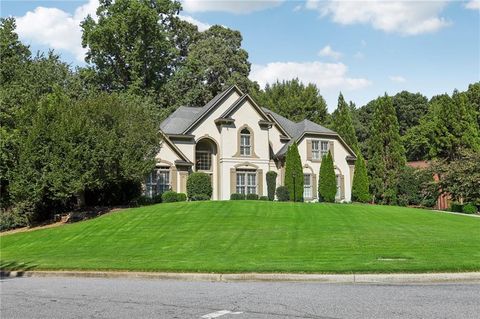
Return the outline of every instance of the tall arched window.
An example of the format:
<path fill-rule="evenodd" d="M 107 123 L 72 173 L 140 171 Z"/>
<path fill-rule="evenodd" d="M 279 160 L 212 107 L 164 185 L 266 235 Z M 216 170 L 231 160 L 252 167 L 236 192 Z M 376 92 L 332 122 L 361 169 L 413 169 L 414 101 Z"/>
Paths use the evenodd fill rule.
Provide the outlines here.
<path fill-rule="evenodd" d="M 196 161 L 195 166 L 197 171 L 211 171 L 212 169 L 212 159 L 213 147 L 212 143 L 208 140 L 204 139 L 200 141 L 199 141 L 196 146 L 196 153 L 195 151 Z"/>
<path fill-rule="evenodd" d="M 251 151 L 251 132 L 246 128 L 244 128 L 240 133 L 240 155 L 243 156 L 250 156 L 252 152 Z"/>

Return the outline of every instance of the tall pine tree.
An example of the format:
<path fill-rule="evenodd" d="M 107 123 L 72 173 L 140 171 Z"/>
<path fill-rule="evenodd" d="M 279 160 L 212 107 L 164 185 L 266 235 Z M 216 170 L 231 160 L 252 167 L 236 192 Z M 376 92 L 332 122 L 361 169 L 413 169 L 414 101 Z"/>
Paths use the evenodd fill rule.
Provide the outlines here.
<path fill-rule="evenodd" d="M 370 201 L 371 197 L 369 191 L 369 183 L 367 171 L 364 158 L 361 154 L 357 154 L 357 159 L 355 163 L 355 167 L 352 185 L 352 201 L 361 202 L 365 203 Z"/>
<path fill-rule="evenodd" d="M 295 141 L 293 144 L 289 146 L 286 157 L 285 182 L 284 184 L 288 189 L 291 201 L 303 201 L 303 195 L 304 181 L 302 165 L 300 156 L 298 150 L 298 146 Z"/>
<path fill-rule="evenodd" d="M 350 108 L 344 99 L 344 98 L 341 92 L 338 99 L 338 104 L 337 109 L 333 112 L 332 116 L 333 120 L 333 125 L 334 129 L 353 150 L 357 153 L 359 152 L 358 141 L 356 135 L 351 113 Z"/>
<path fill-rule="evenodd" d="M 320 169 L 319 176 L 319 183 L 318 187 L 319 195 L 319 201 L 330 202 L 335 202 L 335 197 L 337 190 L 336 181 L 336 177 L 334 169 L 334 165 L 332 156 L 329 151 L 328 154 L 323 157 Z"/>
<path fill-rule="evenodd" d="M 371 134 L 368 142 L 369 146 L 368 150 L 369 152 L 368 170 L 370 177 L 370 186 L 375 202 L 379 202 L 385 204 L 396 204 L 397 187 L 399 170 L 404 166 L 406 161 L 404 148 L 401 142 L 399 131 L 399 126 L 395 109 L 391 98 L 386 95 L 375 100 L 373 117 L 371 127 Z"/>

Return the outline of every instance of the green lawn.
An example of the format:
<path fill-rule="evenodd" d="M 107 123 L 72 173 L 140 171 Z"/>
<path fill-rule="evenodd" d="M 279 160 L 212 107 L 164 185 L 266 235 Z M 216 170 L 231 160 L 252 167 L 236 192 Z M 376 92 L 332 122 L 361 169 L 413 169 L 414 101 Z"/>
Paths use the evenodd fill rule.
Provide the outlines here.
<path fill-rule="evenodd" d="M 163 204 L 130 209 L 110 214 L 91 220 L 54 228 L 14 234 L 0 237 L 1 263 L 24 263 L 37 269 L 57 269 L 222 272 L 317 272 L 321 273 L 469 271 L 480 270 L 480 218 L 436 213 L 422 210 L 396 207 L 342 204 L 277 203 L 257 201 L 218 201 Z"/>

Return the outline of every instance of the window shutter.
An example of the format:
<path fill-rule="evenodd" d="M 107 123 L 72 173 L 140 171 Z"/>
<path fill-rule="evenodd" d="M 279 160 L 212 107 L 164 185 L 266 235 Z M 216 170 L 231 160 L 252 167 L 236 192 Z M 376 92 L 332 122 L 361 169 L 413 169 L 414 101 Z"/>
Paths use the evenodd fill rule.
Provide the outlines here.
<path fill-rule="evenodd" d="M 345 180 L 344 175 L 341 175 L 340 178 L 340 199 L 343 200 L 345 199 Z"/>
<path fill-rule="evenodd" d="M 307 142 L 307 152 L 306 156 L 307 160 L 311 161 L 312 159 L 312 140 L 309 139 L 305 142 Z"/>
<path fill-rule="evenodd" d="M 236 193 L 236 172 L 235 168 L 231 168 L 230 171 L 230 194 Z"/>
<path fill-rule="evenodd" d="M 329 150 L 333 159 L 333 162 L 335 162 L 334 157 L 334 143 L 333 141 L 329 141 Z"/>
<path fill-rule="evenodd" d="M 312 196 L 313 198 L 317 198 L 318 197 L 317 190 L 317 178 L 316 174 L 312 174 L 312 182 L 311 180 L 312 186 Z"/>
<path fill-rule="evenodd" d="M 263 171 L 262 169 L 258 169 L 257 172 L 257 188 L 258 194 L 259 196 L 263 196 Z"/>

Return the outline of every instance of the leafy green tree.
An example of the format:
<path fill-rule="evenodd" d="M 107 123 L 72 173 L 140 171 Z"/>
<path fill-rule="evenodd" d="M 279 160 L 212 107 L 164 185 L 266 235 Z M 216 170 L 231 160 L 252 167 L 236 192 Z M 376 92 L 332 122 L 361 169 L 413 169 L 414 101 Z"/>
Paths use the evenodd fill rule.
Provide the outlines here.
<path fill-rule="evenodd" d="M 355 163 L 355 167 L 352 185 L 352 201 L 366 203 L 371 201 L 371 196 L 369 192 L 369 181 L 365 161 L 362 155 L 359 154 Z"/>
<path fill-rule="evenodd" d="M 399 171 L 405 164 L 406 160 L 403 146 L 401 142 L 398 123 L 396 113 L 391 98 L 385 94 L 385 96 L 377 98 L 375 102 L 371 131 L 369 139 L 369 159 L 367 167 L 369 174 L 371 191 L 374 197 L 374 201 L 386 204 L 396 204 L 398 177 Z"/>
<path fill-rule="evenodd" d="M 179 106 L 179 105 L 202 106 L 227 87 L 234 84 L 238 86 L 241 90 L 247 93 L 251 91 L 256 86 L 248 78 L 250 70 L 250 64 L 248 61 L 248 53 L 241 47 L 242 39 L 241 33 L 218 25 L 211 27 L 207 30 L 199 34 L 197 40 L 189 46 L 187 55 L 184 62 L 166 86 L 164 94 L 167 96 L 165 104 Z"/>
<path fill-rule="evenodd" d="M 447 94 L 432 98 L 429 113 L 425 119 L 423 129 L 429 126 L 428 122 L 433 123 L 429 130 L 425 129 L 426 133 L 430 133 L 429 140 L 429 158 L 435 158 L 439 157 L 451 160 L 458 158 L 460 149 L 465 149 L 480 152 L 480 136 L 478 124 L 475 119 L 475 114 L 473 108 L 469 102 L 466 94 L 455 91 L 451 98 Z"/>
<path fill-rule="evenodd" d="M 291 201 L 295 201 L 299 202 L 303 201 L 304 180 L 302 167 L 301 158 L 298 151 L 298 146 L 296 141 L 289 146 L 286 156 L 285 180 L 284 184 L 288 189 Z"/>
<path fill-rule="evenodd" d="M 471 150 L 466 150 L 462 149 L 454 160 L 438 159 L 434 161 L 431 169 L 431 173 L 439 174 L 440 178 L 438 182 L 440 189 L 450 194 L 453 200 L 461 202 L 473 202 L 479 205 L 480 203 L 480 152 L 476 152 Z"/>
<path fill-rule="evenodd" d="M 261 105 L 268 108 L 289 119 L 296 122 L 308 119 L 318 124 L 324 123 L 327 116 L 327 106 L 317 87 L 313 84 L 304 85 L 298 78 L 292 80 L 273 83 L 272 85 L 267 85 L 264 91 L 255 92 L 254 96 L 255 100 Z"/>
<path fill-rule="evenodd" d="M 341 92 L 338 99 L 338 104 L 337 109 L 333 112 L 332 116 L 333 120 L 333 128 L 356 153 L 359 153 L 358 141 L 356 135 L 350 110 L 350 108 L 345 101 Z"/>
<path fill-rule="evenodd" d="M 480 82 L 475 82 L 477 83 L 470 84 L 466 93 L 469 101 L 472 105 L 473 109 L 477 116 L 477 123 L 480 128 Z"/>
<path fill-rule="evenodd" d="M 181 7 L 179 2 L 167 0 L 100 0 L 97 12 L 97 22 L 90 15 L 80 24 L 83 30 L 82 41 L 82 46 L 87 49 L 86 62 L 91 63 L 98 83 L 105 90 L 123 90 L 130 89 L 141 92 L 160 89 L 171 75 L 179 55 L 179 48 L 176 47 L 175 38 L 172 28 L 177 25 L 176 17 Z"/>
<path fill-rule="evenodd" d="M 318 186 L 319 198 L 320 201 L 329 202 L 335 202 L 335 197 L 337 190 L 336 181 L 336 177 L 334 169 L 333 159 L 330 151 L 327 155 L 323 156 L 320 169 Z"/>
<path fill-rule="evenodd" d="M 30 220 L 43 219 L 56 210 L 62 210 L 76 203 L 80 206 L 84 204 L 85 194 L 87 190 L 100 190 L 113 184 L 120 184 L 131 181 L 139 183 L 154 165 L 154 159 L 159 149 L 160 142 L 157 130 L 157 123 L 151 106 L 145 105 L 135 97 L 115 94 L 97 94 L 78 100 L 70 98 L 59 89 L 40 100 L 30 125 L 20 125 L 18 161 L 12 173 L 11 192 L 15 204 L 23 209 L 23 213 L 29 215 Z"/>
<path fill-rule="evenodd" d="M 15 167 L 18 156 L 18 144 L 19 118 L 28 119 L 21 124 L 29 126 L 29 121 L 36 112 L 36 102 L 45 94 L 52 92 L 54 87 L 68 88 L 69 92 L 73 92 L 75 86 L 79 88 L 67 64 L 60 61 L 59 56 L 50 51 L 47 55 L 41 54 L 32 57 L 28 47 L 20 42 L 15 31 L 15 18 L 0 19 L 0 41 L 2 57 L 0 61 L 0 191 L 2 195 L 0 205 L 4 208 L 11 206 L 9 191 L 10 172 Z"/>
<path fill-rule="evenodd" d="M 396 112 L 399 125 L 399 132 L 401 136 L 405 135 L 408 129 L 418 125 L 421 118 L 427 113 L 428 109 L 428 99 L 423 95 L 419 93 L 412 93 L 407 91 L 403 91 L 398 93 L 392 97 L 392 102 Z"/>

